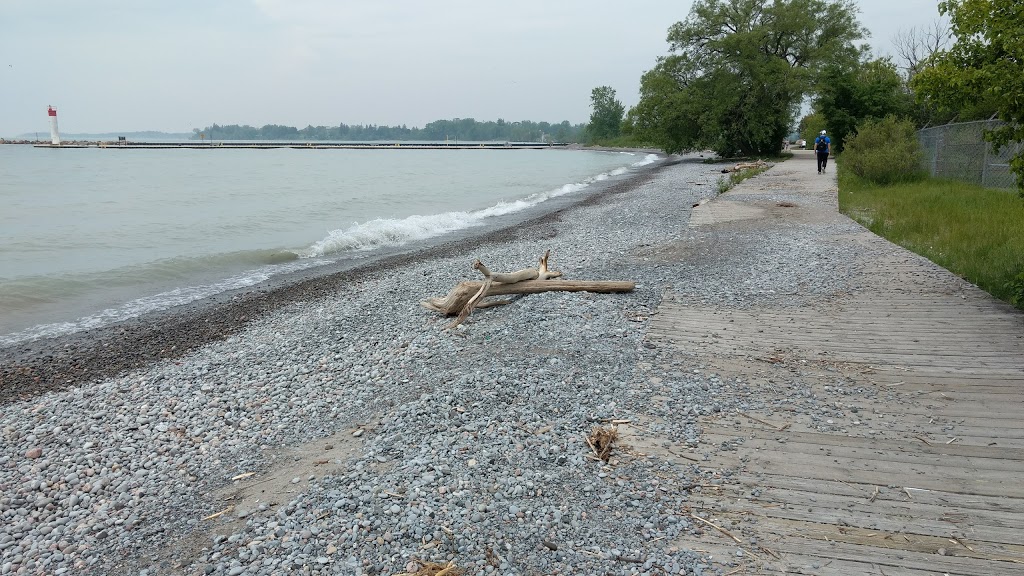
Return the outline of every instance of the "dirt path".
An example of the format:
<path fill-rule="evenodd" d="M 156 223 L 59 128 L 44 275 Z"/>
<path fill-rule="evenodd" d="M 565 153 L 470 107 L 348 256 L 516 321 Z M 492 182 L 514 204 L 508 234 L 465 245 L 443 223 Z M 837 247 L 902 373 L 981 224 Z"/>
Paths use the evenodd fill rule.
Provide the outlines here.
<path fill-rule="evenodd" d="M 724 392 L 754 398 L 812 394 L 821 410 L 759 410 L 701 417 L 702 442 L 686 456 L 703 468 L 719 471 L 723 482 L 693 495 L 693 511 L 707 528 L 703 536 L 680 539 L 677 546 L 704 551 L 724 574 L 948 575 L 1007 575 L 1024 573 L 1024 333 L 1024 315 L 918 256 L 863 230 L 857 234 L 821 236 L 819 243 L 860 243 L 868 256 L 853 263 L 855 290 L 807 299 L 806 305 L 750 308 L 695 303 L 669 293 L 652 320 L 649 341 L 728 376 L 741 377 L 742 386 Z M 690 227 L 722 227 L 739 235 L 787 226 L 844 220 L 837 210 L 835 174 L 815 175 L 812 155 L 799 156 L 695 209 Z M 781 189 L 799 200 L 781 203 L 771 199 Z"/>

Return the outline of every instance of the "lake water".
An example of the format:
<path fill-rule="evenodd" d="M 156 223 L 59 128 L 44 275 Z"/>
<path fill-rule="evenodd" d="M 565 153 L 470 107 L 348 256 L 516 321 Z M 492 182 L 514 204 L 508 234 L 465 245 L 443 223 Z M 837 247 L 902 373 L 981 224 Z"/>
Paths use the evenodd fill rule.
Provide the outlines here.
<path fill-rule="evenodd" d="M 657 159 L 645 154 L 550 149 L 536 150 L 233 150 L 48 149 L 5 144 L 0 147 L 0 345 L 88 329 L 258 283 L 279 274 L 366 256 L 394 246 L 414 246 L 428 239 L 480 227 L 550 202 L 581 194 L 598 182 L 622 176 Z"/>

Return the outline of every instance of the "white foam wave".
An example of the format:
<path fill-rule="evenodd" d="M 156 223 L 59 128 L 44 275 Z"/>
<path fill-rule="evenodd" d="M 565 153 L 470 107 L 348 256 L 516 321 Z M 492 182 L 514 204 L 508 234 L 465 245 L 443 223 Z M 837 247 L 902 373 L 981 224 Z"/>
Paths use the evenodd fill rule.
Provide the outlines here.
<path fill-rule="evenodd" d="M 177 288 L 154 295 L 136 299 L 119 306 L 106 309 L 91 315 L 82 317 L 72 321 L 38 325 L 25 330 L 0 336 L 0 345 L 8 345 L 41 338 L 46 338 L 93 329 L 146 314 L 186 304 L 232 290 L 249 287 L 269 279 L 276 274 L 298 271 L 318 264 L 313 260 L 299 260 L 281 264 L 267 265 L 232 277 L 222 281 L 205 285 Z"/>
<path fill-rule="evenodd" d="M 581 191 L 594 183 L 627 173 L 632 168 L 639 167 L 652 163 L 658 159 L 658 155 L 650 154 L 638 162 L 590 177 L 581 182 L 566 184 L 554 189 L 533 194 L 524 198 L 508 202 L 501 202 L 481 210 L 461 212 L 449 212 L 431 215 L 415 215 L 402 219 L 378 219 L 356 224 L 348 228 L 330 231 L 326 237 L 313 244 L 301 256 L 305 258 L 321 257 L 347 252 L 371 250 L 383 247 L 394 247 L 485 224 L 487 219 L 507 215 L 525 210 L 552 199 Z"/>
<path fill-rule="evenodd" d="M 660 157 L 656 154 L 647 154 L 644 158 L 630 166 L 635 167 L 639 167 L 647 165 L 656 162 Z"/>

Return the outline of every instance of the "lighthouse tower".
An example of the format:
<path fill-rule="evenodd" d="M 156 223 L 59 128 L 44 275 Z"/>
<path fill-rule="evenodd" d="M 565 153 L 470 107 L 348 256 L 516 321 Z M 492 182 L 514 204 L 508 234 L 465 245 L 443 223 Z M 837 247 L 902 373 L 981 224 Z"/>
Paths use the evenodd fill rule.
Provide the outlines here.
<path fill-rule="evenodd" d="M 55 146 L 59 146 L 61 142 L 59 136 L 57 120 L 57 110 L 51 106 L 48 106 L 48 112 L 51 134 L 51 143 Z"/>

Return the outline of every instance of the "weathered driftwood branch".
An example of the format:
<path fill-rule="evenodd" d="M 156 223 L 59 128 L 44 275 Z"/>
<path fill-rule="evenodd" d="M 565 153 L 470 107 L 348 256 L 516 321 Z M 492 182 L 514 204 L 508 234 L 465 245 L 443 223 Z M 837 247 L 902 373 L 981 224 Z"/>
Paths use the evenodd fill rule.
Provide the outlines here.
<path fill-rule="evenodd" d="M 720 171 L 723 173 L 738 172 L 743 170 L 765 168 L 768 166 L 767 162 L 762 160 L 758 160 L 755 162 L 737 163 L 733 168 L 725 168 Z"/>
<path fill-rule="evenodd" d="M 550 250 L 547 250 L 539 260 L 538 268 L 529 268 L 510 273 L 503 274 L 499 273 L 492 273 L 478 258 L 474 263 L 473 267 L 477 270 L 486 278 L 494 282 L 508 284 L 537 279 L 547 279 L 560 277 L 563 273 L 556 271 L 548 271 L 548 261 L 550 254 Z"/>
<path fill-rule="evenodd" d="M 635 287 L 635 283 L 628 281 L 587 281 L 565 280 L 532 280 L 511 284 L 492 283 L 484 296 L 496 296 L 514 294 L 532 294 L 553 291 L 612 293 L 631 292 Z M 423 307 L 448 315 L 456 315 L 487 282 L 465 281 L 460 283 L 444 297 L 435 297 L 420 301 Z"/>
<path fill-rule="evenodd" d="M 473 267 L 485 277 L 484 281 L 463 281 L 451 290 L 447 296 L 430 298 L 420 302 L 423 307 L 448 315 L 459 315 L 449 327 L 455 327 L 462 323 L 474 309 L 509 304 L 512 300 L 491 301 L 483 302 L 484 297 L 514 294 L 528 294 L 552 291 L 583 291 L 603 293 L 628 292 L 635 288 L 635 283 L 616 281 L 586 281 L 552 280 L 561 276 L 561 272 L 548 269 L 549 250 L 539 260 L 539 267 L 525 269 L 509 273 L 493 273 L 479 260 L 475 261 Z"/>

